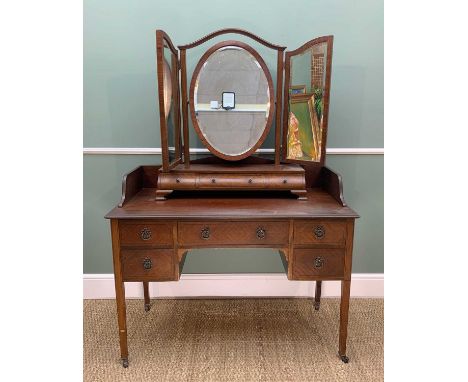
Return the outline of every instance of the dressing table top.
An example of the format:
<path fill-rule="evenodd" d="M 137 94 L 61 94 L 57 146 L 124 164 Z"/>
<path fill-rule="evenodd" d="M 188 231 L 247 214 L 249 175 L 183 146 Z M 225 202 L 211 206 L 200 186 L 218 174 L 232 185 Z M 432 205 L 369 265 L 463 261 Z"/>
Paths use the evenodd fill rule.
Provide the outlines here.
<path fill-rule="evenodd" d="M 219 218 L 226 219 L 267 219 L 290 218 L 358 218 L 359 216 L 355 211 L 346 206 L 341 206 L 332 196 L 322 189 L 316 188 L 307 190 L 307 200 L 299 201 L 292 197 L 288 198 L 274 193 L 262 193 L 262 198 L 251 194 L 244 197 L 239 197 L 239 192 L 227 195 L 226 192 L 218 193 L 191 193 L 189 197 L 181 193 L 172 198 L 162 201 L 155 201 L 155 188 L 143 188 L 122 207 L 116 207 L 107 214 L 105 218 L 114 219 L 132 219 L 147 218 L 170 219 L 215 219 Z"/>

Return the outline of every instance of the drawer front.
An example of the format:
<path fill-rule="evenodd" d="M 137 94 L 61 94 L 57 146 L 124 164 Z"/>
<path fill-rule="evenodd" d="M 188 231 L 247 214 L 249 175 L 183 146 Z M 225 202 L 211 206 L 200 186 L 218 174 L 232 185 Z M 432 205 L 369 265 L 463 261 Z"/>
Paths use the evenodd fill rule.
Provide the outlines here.
<path fill-rule="evenodd" d="M 163 224 L 153 223 L 149 222 L 127 221 L 120 223 L 120 237 L 121 245 L 135 245 L 133 246 L 147 245 L 165 247 L 173 247 L 173 223 Z"/>
<path fill-rule="evenodd" d="M 294 244 L 324 244 L 345 246 L 346 230 L 346 222 L 342 221 L 318 220 L 313 220 L 309 221 L 296 221 L 294 224 Z"/>
<path fill-rule="evenodd" d="M 294 249 L 293 274 L 293 278 L 304 279 L 311 279 L 319 277 L 330 278 L 344 278 L 344 249 Z"/>
<path fill-rule="evenodd" d="M 147 280 L 158 281 L 163 281 L 178 280 L 175 273 L 174 258 L 175 254 L 173 249 L 156 249 L 152 250 L 122 250 L 121 254 L 122 272 L 124 281 L 143 281 Z"/>
<path fill-rule="evenodd" d="M 198 181 L 197 185 L 199 189 L 222 189 L 226 188 L 231 189 L 243 189 L 247 188 L 256 189 L 263 189 L 265 186 L 265 181 L 263 176 L 253 175 L 243 175 L 241 176 L 233 174 L 232 175 L 216 174 L 212 174 L 210 175 L 200 175 Z"/>
<path fill-rule="evenodd" d="M 158 189 L 166 190 L 179 189 L 194 189 L 196 185 L 196 176 L 192 174 L 176 174 L 160 173 L 158 177 Z"/>
<path fill-rule="evenodd" d="M 185 222 L 179 223 L 178 230 L 178 239 L 179 245 L 186 246 L 195 246 L 202 245 L 204 246 L 217 245 L 284 245 L 288 243 L 289 225 L 288 221 L 272 222 L 248 222 L 240 221 L 238 222 Z"/>
<path fill-rule="evenodd" d="M 286 189 L 284 190 L 299 189 L 297 190 L 305 189 L 305 175 L 301 174 L 296 175 L 292 174 L 286 174 L 282 176 L 280 175 L 271 175 L 266 177 L 266 188 L 271 189 Z"/>

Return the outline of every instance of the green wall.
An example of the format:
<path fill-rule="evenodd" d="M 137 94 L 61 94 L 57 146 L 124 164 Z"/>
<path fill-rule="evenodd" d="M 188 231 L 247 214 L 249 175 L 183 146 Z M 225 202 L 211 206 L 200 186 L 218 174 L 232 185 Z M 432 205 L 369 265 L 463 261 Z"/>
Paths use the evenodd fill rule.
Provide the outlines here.
<path fill-rule="evenodd" d="M 333 62 L 329 125 L 328 147 L 383 147 L 383 1 L 363 0 L 352 2 L 344 0 L 299 0 L 293 2 L 275 1 L 255 2 L 243 0 L 233 1 L 184 1 L 160 2 L 152 0 L 127 1 L 117 0 L 84 0 L 84 147 L 160 147 L 156 90 L 155 53 L 155 29 L 164 29 L 176 45 L 190 42 L 217 29 L 228 27 L 237 27 L 251 31 L 269 41 L 295 49 L 311 38 L 331 34 L 335 36 Z M 159 164 L 161 156 L 123 155 L 84 155 L 84 273 L 112 273 L 110 237 L 108 222 L 102 218 L 120 199 L 122 174 L 141 164 Z M 354 272 L 383 272 L 383 156 L 377 155 L 370 156 L 358 155 L 347 156 L 329 155 L 326 163 L 343 175 L 346 201 L 363 216 L 357 221 Z M 184 270 L 189 273 L 214 272 L 282 272 L 281 263 L 275 251 L 237 250 L 195 251 L 188 256 Z M 207 44 L 188 58 L 189 74 Z M 265 56 L 267 64 L 275 63 L 274 57 Z M 271 147 L 272 139 L 268 139 L 263 147 Z M 261 54 L 269 55 L 267 50 L 258 49 Z M 195 141 L 194 146 L 202 146 Z"/>

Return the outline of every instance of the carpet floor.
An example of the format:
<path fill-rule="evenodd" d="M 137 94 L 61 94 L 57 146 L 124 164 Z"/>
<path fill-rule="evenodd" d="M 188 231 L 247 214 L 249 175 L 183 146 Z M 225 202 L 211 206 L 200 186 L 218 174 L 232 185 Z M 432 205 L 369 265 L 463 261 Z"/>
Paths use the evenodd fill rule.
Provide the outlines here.
<path fill-rule="evenodd" d="M 351 299 L 350 306 L 347 354 L 351 361 L 347 364 L 342 363 L 338 357 L 339 299 L 324 298 L 319 311 L 315 311 L 310 299 L 256 299 L 152 300 L 151 311 L 145 312 L 142 300 L 127 300 L 127 323 L 129 347 L 129 368 L 124 369 L 120 362 L 116 308 L 114 300 L 84 300 L 84 381 L 262 381 L 383 381 L 383 334 L 384 330 L 383 319 L 384 304 L 382 299 Z"/>

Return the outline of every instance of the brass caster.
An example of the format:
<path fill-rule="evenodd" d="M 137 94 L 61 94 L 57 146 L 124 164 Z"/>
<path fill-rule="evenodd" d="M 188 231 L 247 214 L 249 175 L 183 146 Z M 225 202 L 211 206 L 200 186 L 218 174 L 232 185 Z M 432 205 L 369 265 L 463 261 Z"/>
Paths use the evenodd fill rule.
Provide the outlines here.
<path fill-rule="evenodd" d="M 129 364 L 128 358 L 122 358 L 122 365 L 124 368 L 128 368 Z"/>
<path fill-rule="evenodd" d="M 150 311 L 150 304 L 145 304 L 144 306 L 144 310 L 147 312 Z"/>
<path fill-rule="evenodd" d="M 340 355 L 341 360 L 343 363 L 347 363 L 349 362 L 349 358 L 345 355 Z"/>

